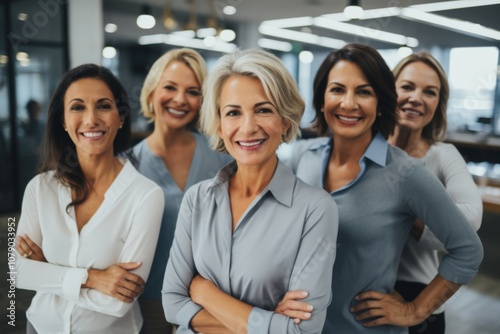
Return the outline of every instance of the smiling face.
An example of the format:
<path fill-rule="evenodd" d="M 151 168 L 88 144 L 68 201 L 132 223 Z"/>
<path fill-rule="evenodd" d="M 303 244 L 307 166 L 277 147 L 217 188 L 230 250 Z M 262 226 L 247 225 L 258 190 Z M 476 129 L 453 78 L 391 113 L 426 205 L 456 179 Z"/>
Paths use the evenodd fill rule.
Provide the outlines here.
<path fill-rule="evenodd" d="M 441 84 L 437 73 L 429 66 L 421 62 L 413 62 L 403 68 L 396 80 L 396 87 L 398 98 L 399 126 L 419 131 L 432 121 L 439 102 L 439 93 L 441 88 Z"/>
<path fill-rule="evenodd" d="M 241 76 L 233 76 L 226 80 L 221 89 L 220 104 L 220 122 L 219 135 L 222 139 L 227 150 L 240 166 L 244 165 L 261 167 L 268 166 L 275 167 L 276 159 L 276 151 L 281 142 L 281 135 L 287 132 L 288 127 L 276 108 L 267 96 L 259 79 Z"/>
<path fill-rule="evenodd" d="M 201 103 L 201 88 L 192 69 L 182 62 L 174 61 L 165 68 L 158 84 L 151 94 L 149 101 L 153 106 L 156 124 L 160 123 L 165 125 L 169 128 L 176 129 L 183 128 L 193 121 L 198 113 Z"/>
<path fill-rule="evenodd" d="M 374 90 L 369 83 L 359 66 L 351 62 L 341 60 L 335 64 L 329 73 L 324 99 L 324 105 L 323 110 L 327 124 L 332 131 L 335 137 L 350 139 L 367 139 L 371 140 L 372 134 L 371 128 L 374 123 L 377 116 L 377 105 L 378 101 Z"/>
<path fill-rule="evenodd" d="M 109 154 L 113 155 L 113 145 L 116 134 L 123 122 L 119 114 L 114 97 L 110 89 L 103 81 L 93 78 L 85 78 L 76 81 L 69 86 L 64 96 L 64 116 L 63 125 L 76 147 L 78 156 L 88 155 L 92 156 Z"/>

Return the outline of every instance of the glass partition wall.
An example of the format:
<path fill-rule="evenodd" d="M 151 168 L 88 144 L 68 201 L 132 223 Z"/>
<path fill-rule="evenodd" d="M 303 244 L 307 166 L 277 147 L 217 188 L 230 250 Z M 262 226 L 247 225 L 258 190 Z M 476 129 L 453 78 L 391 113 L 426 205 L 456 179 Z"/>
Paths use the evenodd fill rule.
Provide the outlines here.
<path fill-rule="evenodd" d="M 0 41 L 0 213 L 19 211 L 25 186 L 37 172 L 42 137 L 45 127 L 46 115 L 50 97 L 63 73 L 68 69 L 67 5 L 56 2 L 33 2 L 28 0 L 0 1 L 0 36 L 4 37 Z"/>

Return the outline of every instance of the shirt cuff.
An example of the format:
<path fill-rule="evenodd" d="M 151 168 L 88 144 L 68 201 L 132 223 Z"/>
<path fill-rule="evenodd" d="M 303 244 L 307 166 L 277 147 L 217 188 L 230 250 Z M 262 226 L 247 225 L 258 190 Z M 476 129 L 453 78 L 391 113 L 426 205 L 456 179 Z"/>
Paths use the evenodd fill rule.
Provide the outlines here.
<path fill-rule="evenodd" d="M 262 309 L 254 307 L 251 312 L 248 321 L 248 326 L 247 330 L 248 334 L 258 334 L 269 333 L 269 330 L 272 317 L 275 313 L 271 311 L 266 311 Z"/>
<path fill-rule="evenodd" d="M 87 281 L 88 275 L 88 270 L 81 268 L 71 268 L 67 270 L 64 276 L 63 289 L 63 295 L 69 300 L 74 302 L 78 301 L 80 293 L 81 285 Z"/>
<path fill-rule="evenodd" d="M 202 308 L 201 306 L 191 301 L 189 301 L 181 308 L 177 314 L 176 319 L 177 320 L 179 325 L 186 328 L 190 328 L 190 324 L 191 320 Z"/>

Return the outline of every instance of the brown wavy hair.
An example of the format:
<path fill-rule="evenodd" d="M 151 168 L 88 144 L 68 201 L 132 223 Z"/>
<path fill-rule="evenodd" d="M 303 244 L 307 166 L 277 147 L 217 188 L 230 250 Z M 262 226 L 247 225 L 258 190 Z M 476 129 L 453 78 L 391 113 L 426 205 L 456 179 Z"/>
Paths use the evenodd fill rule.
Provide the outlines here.
<path fill-rule="evenodd" d="M 64 97 L 69 86 L 76 81 L 87 78 L 94 78 L 100 80 L 106 84 L 113 94 L 119 114 L 123 121 L 122 128 L 118 131 L 113 144 L 114 154 L 117 155 L 129 148 L 131 143 L 130 105 L 127 93 L 117 78 L 109 70 L 104 67 L 92 64 L 84 64 L 68 71 L 61 80 L 54 93 L 49 104 L 47 124 L 45 131 L 42 153 L 41 172 L 54 171 L 54 176 L 65 185 L 70 187 L 75 192 L 75 197 L 66 209 L 83 203 L 88 195 L 90 188 L 79 163 L 75 145 L 68 134 L 64 129 Z"/>

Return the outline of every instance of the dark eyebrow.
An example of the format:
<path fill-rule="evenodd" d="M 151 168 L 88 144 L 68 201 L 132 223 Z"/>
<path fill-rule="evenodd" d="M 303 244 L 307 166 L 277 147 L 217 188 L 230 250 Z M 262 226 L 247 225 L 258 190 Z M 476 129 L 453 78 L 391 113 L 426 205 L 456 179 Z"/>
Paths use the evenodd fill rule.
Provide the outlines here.
<path fill-rule="evenodd" d="M 98 102 L 103 102 L 108 101 L 112 103 L 116 102 L 112 99 L 108 98 L 102 98 L 97 101 Z"/>
<path fill-rule="evenodd" d="M 367 84 L 360 85 L 356 87 L 357 89 L 361 88 L 370 87 L 372 88 L 371 84 L 367 83 Z M 329 86 L 333 84 L 335 84 L 342 87 L 345 87 L 345 85 L 341 83 L 337 82 L 333 82 L 335 81 L 331 82 L 327 85 Z"/>
<path fill-rule="evenodd" d="M 114 100 L 113 100 L 109 98 L 102 98 L 97 101 L 99 103 L 101 103 L 107 101 L 112 102 L 110 103 L 114 103 Z M 85 102 L 81 99 L 79 98 L 75 98 L 71 100 L 67 103 L 69 104 L 73 102 L 73 101 L 80 102 Z"/>
<path fill-rule="evenodd" d="M 79 98 L 75 98 L 71 100 L 68 102 L 68 105 L 74 101 L 79 102 L 83 102 L 83 100 Z"/>

